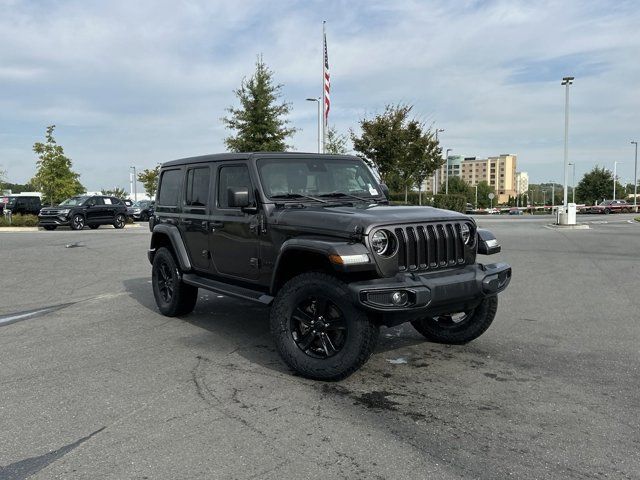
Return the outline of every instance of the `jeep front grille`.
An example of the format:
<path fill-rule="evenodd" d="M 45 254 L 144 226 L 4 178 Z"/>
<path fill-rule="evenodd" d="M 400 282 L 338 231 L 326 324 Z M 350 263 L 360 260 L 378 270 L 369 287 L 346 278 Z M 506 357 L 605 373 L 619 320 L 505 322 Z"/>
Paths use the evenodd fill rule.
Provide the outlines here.
<path fill-rule="evenodd" d="M 399 227 L 394 229 L 398 242 L 398 265 L 400 271 L 433 270 L 447 268 L 465 264 L 464 244 L 462 239 L 460 223 L 434 223 Z"/>

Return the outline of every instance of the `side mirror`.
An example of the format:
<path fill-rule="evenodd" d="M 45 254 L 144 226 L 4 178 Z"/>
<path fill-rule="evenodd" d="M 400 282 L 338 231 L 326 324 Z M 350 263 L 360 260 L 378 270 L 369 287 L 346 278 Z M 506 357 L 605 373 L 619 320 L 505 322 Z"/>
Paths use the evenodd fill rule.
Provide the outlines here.
<path fill-rule="evenodd" d="M 249 206 L 249 189 L 246 187 L 229 187 L 227 190 L 228 206 L 234 208 L 244 208 Z"/>
<path fill-rule="evenodd" d="M 387 199 L 389 199 L 390 195 L 389 189 L 387 185 L 385 183 L 381 183 L 380 186 L 382 190 L 382 192 Z"/>

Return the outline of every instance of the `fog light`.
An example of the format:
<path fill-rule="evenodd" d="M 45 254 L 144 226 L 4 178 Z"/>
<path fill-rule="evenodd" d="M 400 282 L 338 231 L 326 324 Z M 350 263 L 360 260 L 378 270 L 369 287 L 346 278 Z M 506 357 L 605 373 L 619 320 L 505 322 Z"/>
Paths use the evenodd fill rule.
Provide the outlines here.
<path fill-rule="evenodd" d="M 391 300 L 392 299 L 393 304 L 398 305 L 402 305 L 408 302 L 408 296 L 406 292 L 402 291 L 397 291 L 392 294 Z"/>

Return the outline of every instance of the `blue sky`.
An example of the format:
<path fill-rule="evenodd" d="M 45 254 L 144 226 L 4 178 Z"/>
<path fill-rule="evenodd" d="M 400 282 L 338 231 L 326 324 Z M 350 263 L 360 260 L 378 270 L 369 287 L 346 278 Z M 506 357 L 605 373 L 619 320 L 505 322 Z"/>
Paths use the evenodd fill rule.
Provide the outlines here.
<path fill-rule="evenodd" d="M 564 90 L 559 83 L 565 74 L 577 77 L 571 91 L 570 159 L 577 163 L 577 177 L 597 164 L 612 168 L 616 159 L 621 180 L 633 180 L 633 139 L 640 139 L 640 15 L 636 2 L 400 1 L 220 1 L 0 1 L 0 169 L 6 170 L 10 181 L 24 182 L 34 174 L 36 158 L 31 149 L 34 142 L 43 139 L 47 124 L 57 124 L 56 135 L 89 190 L 119 186 L 128 188 L 128 167 L 146 168 L 174 158 L 224 151 L 225 130 L 220 120 L 228 106 L 236 104 L 232 91 L 252 72 L 259 53 L 283 85 L 283 98 L 292 103 L 291 121 L 300 130 L 290 141 L 295 151 L 316 151 L 316 108 L 304 98 L 321 94 L 321 22 L 326 19 L 332 84 L 332 109 L 329 122 L 346 134 L 360 119 L 382 111 L 386 103 L 411 103 L 417 117 L 446 131 L 440 136 L 444 148 L 453 148 L 453 154 L 482 156 L 510 153 L 518 154 L 519 170 L 529 171 L 532 181 L 562 181 Z"/>

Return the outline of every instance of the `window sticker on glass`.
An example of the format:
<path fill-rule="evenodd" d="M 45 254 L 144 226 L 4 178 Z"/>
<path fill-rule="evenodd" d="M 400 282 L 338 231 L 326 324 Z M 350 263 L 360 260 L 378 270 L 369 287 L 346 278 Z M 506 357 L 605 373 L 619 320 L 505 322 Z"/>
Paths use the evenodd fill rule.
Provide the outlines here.
<path fill-rule="evenodd" d="M 378 190 L 369 184 L 369 193 L 373 196 L 377 196 L 378 194 Z"/>

